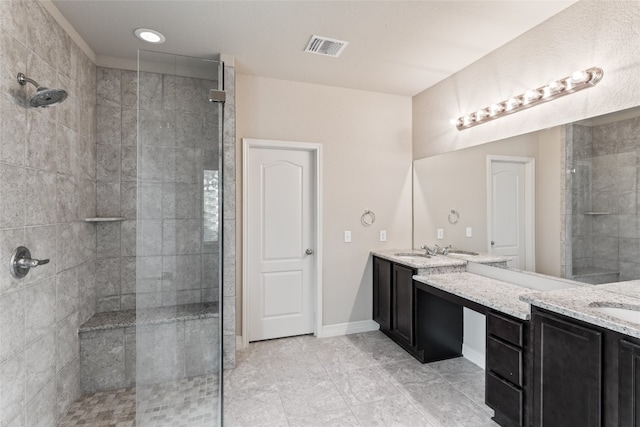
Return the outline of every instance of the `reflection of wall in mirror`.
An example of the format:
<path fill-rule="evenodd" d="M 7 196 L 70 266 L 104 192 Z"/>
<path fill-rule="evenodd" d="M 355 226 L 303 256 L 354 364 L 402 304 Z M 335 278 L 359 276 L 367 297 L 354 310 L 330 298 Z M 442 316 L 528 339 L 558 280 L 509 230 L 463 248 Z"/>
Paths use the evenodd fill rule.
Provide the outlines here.
<path fill-rule="evenodd" d="M 461 249 L 484 252 L 488 252 L 487 219 L 487 155 L 496 155 L 530 157 L 536 158 L 536 208 L 535 212 L 536 218 L 536 272 L 557 276 L 561 275 L 561 169 L 561 160 L 563 156 L 563 127 L 549 129 L 414 161 L 414 246 L 418 247 L 424 244 L 452 245 Z M 460 213 L 460 221 L 451 225 L 446 217 L 453 207 Z M 436 228 L 444 228 L 444 239 L 436 240 Z M 467 227 L 472 227 L 473 236 L 467 239 L 465 231 Z"/>

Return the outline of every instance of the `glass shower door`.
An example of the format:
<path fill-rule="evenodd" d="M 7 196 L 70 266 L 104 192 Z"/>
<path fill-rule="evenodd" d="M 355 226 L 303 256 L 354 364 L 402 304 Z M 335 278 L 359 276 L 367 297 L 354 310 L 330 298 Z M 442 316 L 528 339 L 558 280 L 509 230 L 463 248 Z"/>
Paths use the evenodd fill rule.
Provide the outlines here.
<path fill-rule="evenodd" d="M 136 252 L 136 328 L 127 337 L 135 342 L 135 365 L 126 368 L 135 370 L 137 390 L 137 426 L 218 426 L 221 418 L 221 376 L 222 368 L 220 300 L 221 254 L 221 182 L 222 104 L 209 102 L 210 89 L 222 89 L 222 64 L 215 61 L 144 51 L 139 51 L 137 120 L 138 126 Z"/>

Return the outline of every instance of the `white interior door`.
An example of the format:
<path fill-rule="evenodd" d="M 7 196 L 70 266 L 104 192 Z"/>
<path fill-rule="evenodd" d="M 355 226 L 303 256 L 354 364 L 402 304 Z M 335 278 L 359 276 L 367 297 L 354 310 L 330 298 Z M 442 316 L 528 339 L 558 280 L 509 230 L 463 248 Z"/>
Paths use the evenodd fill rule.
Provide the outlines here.
<path fill-rule="evenodd" d="M 315 224 L 315 165 L 313 152 L 294 149 L 251 147 L 247 155 L 247 193 L 245 199 L 247 216 L 245 225 L 247 262 L 246 277 L 248 335 L 249 341 L 254 341 L 310 333 L 314 333 L 314 291 L 315 285 L 314 260 L 316 245 L 314 236 Z"/>
<path fill-rule="evenodd" d="M 490 252 L 494 254 L 513 257 L 507 264 L 511 268 L 527 270 L 534 270 L 533 213 L 533 174 L 532 159 L 507 159 L 489 158 L 489 183 L 488 187 L 489 225 Z"/>

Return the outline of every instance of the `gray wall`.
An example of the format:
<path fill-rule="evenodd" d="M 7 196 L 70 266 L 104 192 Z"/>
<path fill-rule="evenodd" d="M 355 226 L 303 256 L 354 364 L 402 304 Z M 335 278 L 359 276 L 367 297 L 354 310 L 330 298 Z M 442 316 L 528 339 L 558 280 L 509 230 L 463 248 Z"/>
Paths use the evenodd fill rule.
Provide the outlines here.
<path fill-rule="evenodd" d="M 52 426 L 78 396 L 79 354 L 77 327 L 95 312 L 95 272 L 96 226 L 83 222 L 84 218 L 95 216 L 96 203 L 95 190 L 95 67 L 46 11 L 35 1 L 4 1 L 0 2 L 0 313 L 0 425 Z M 17 72 L 23 72 L 44 86 L 65 88 L 70 96 L 61 106 L 45 109 L 26 109 L 25 100 L 35 89 L 30 85 L 21 87 L 16 80 Z M 7 268 L 12 251 L 19 245 L 28 246 L 35 258 L 49 258 L 51 262 L 35 269 L 23 280 L 13 280 Z"/>

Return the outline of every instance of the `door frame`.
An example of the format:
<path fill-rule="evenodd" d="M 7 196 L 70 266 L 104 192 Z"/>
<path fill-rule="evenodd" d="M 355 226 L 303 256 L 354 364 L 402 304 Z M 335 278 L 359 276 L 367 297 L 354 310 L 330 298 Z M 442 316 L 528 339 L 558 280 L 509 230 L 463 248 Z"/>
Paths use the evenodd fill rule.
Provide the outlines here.
<path fill-rule="evenodd" d="M 525 185 L 525 191 L 524 200 L 525 206 L 524 211 L 525 243 L 525 268 L 521 268 L 522 270 L 535 271 L 535 158 L 529 157 L 494 155 L 487 155 L 487 252 L 491 253 L 492 248 L 490 243 L 492 234 L 491 219 L 492 208 L 491 206 L 492 184 L 492 162 L 499 162 L 519 163 L 524 165 Z"/>
<path fill-rule="evenodd" d="M 314 312 L 314 335 L 320 337 L 322 333 L 322 316 L 323 310 L 322 299 L 322 256 L 323 252 L 322 237 L 322 214 L 323 210 L 322 201 L 322 145 L 314 143 L 243 138 L 243 177 L 242 200 L 243 207 L 242 220 L 243 247 L 242 254 L 242 279 L 241 283 L 242 297 L 242 348 L 247 348 L 249 342 L 248 325 L 248 287 L 245 279 L 248 275 L 248 254 L 244 248 L 248 247 L 248 234 L 244 226 L 248 223 L 248 205 L 247 201 L 248 191 L 248 172 L 249 156 L 251 149 L 257 148 L 277 150 L 291 150 L 312 152 L 315 169 L 315 195 L 314 199 L 315 205 L 315 226 L 313 231 L 316 244 L 314 262 L 315 273 Z"/>

